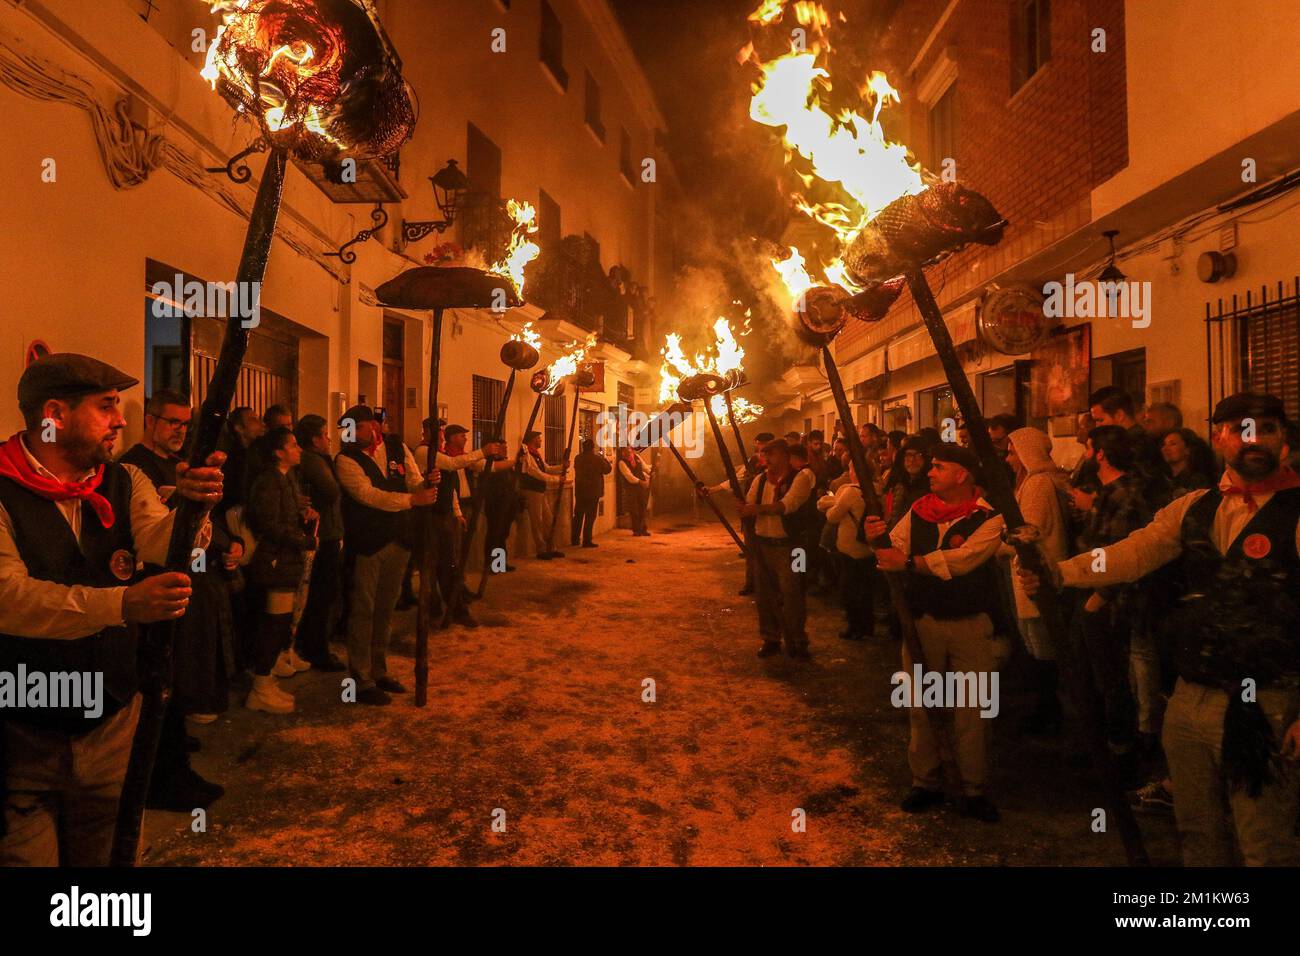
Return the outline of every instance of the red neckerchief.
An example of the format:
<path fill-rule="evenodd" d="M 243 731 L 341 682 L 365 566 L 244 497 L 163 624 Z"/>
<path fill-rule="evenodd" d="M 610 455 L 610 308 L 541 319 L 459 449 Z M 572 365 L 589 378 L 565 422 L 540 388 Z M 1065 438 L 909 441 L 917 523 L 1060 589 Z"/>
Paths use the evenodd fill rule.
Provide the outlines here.
<path fill-rule="evenodd" d="M 383 442 L 384 437 L 382 433 L 376 430 L 373 433 L 374 436 L 371 442 L 364 449 L 367 455 L 373 458 L 374 453 Z"/>
<path fill-rule="evenodd" d="M 1267 478 L 1254 482 L 1247 482 L 1240 486 L 1234 484 L 1222 490 L 1223 495 L 1241 495 L 1249 513 L 1253 514 L 1258 511 L 1259 506 L 1254 497 L 1255 494 L 1268 493 L 1300 487 L 1300 476 L 1286 466 Z"/>
<path fill-rule="evenodd" d="M 935 524 L 942 524 L 956 521 L 966 517 L 978 510 L 983 510 L 983 506 L 978 503 L 982 492 L 977 488 L 974 494 L 964 501 L 954 504 L 946 504 L 934 493 L 927 494 L 914 503 L 911 510 L 922 519 Z"/>
<path fill-rule="evenodd" d="M 0 475 L 9 478 L 22 486 L 48 500 L 59 501 L 74 499 L 88 501 L 104 528 L 111 528 L 116 520 L 109 500 L 96 491 L 103 479 L 104 465 L 100 466 L 92 476 L 80 482 L 66 482 L 39 474 L 33 467 L 24 450 L 19 432 L 0 445 Z"/>

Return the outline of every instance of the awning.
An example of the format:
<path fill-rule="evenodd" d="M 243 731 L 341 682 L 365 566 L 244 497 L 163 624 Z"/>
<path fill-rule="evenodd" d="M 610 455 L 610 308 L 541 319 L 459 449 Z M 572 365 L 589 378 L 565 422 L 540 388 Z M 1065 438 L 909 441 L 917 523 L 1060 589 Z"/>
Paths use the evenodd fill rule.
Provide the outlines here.
<path fill-rule="evenodd" d="M 934 346 L 928 331 L 924 326 L 897 338 L 887 346 L 888 369 L 895 370 L 923 360 L 935 354 Z M 944 316 L 955 346 L 974 339 L 977 333 L 976 322 L 976 300 L 972 299 Z"/>
<path fill-rule="evenodd" d="M 886 370 L 886 358 L 887 348 L 882 346 L 845 365 L 840 371 L 842 382 L 849 387 L 884 374 Z"/>

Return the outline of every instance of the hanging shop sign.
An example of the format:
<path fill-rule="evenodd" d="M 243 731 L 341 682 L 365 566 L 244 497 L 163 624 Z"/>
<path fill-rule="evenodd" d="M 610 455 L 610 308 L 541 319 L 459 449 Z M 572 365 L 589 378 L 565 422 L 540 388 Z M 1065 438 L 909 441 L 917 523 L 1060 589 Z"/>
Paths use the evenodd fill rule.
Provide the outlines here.
<path fill-rule="evenodd" d="M 979 313 L 978 332 L 980 339 L 996 351 L 1009 355 L 1022 355 L 1035 349 L 1047 339 L 1057 321 L 1044 314 L 1042 294 L 1037 290 L 1025 284 L 992 289 L 985 298 Z"/>

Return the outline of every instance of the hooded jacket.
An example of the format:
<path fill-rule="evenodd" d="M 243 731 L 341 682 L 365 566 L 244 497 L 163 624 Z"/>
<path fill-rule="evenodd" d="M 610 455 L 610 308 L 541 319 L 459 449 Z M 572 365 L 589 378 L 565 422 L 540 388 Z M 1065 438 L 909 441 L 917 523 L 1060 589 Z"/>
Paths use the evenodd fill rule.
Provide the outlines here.
<path fill-rule="evenodd" d="M 1016 492 L 1016 498 L 1026 522 L 1036 527 L 1040 533 L 1039 543 L 1050 568 L 1067 557 L 1069 538 L 1063 504 L 1057 482 L 1059 471 L 1050 455 L 1051 438 L 1039 429 L 1027 427 L 1011 432 L 1010 440 L 1027 473 Z M 1036 604 L 1023 592 L 1018 575 L 1012 575 L 1017 617 L 1022 618 L 1036 618 L 1040 616 Z"/>

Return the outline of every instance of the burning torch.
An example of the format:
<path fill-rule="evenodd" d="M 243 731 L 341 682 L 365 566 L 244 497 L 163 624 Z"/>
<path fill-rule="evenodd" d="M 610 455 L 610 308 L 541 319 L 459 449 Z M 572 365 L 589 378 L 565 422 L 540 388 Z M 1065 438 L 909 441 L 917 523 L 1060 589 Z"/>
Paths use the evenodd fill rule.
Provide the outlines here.
<path fill-rule="evenodd" d="M 862 295 L 851 297 L 809 293 L 800 316 L 804 338 L 821 344 L 833 392 L 847 424 L 843 387 L 830 354 L 826 327 L 845 323 L 851 315 L 870 320 L 883 318 L 882 303 L 906 285 L 931 337 L 985 475 L 985 495 L 1005 519 L 1008 540 L 1022 565 L 1038 574 L 1043 583 L 1035 597 L 1043 620 L 1065 659 L 1063 668 L 1073 702 L 1081 716 L 1086 742 L 1131 865 L 1147 865 L 1145 847 L 1100 728 L 1100 716 L 1095 695 L 1079 665 L 1065 623 L 1060 598 L 1036 543 L 1036 529 L 1026 525 L 1014 494 L 1012 483 L 988 434 L 987 425 L 923 270 L 972 242 L 988 245 L 1000 243 L 1006 224 L 986 198 L 955 183 L 936 182 L 917 195 L 904 195 L 884 207 L 849 244 L 844 261 L 849 276 L 877 299 L 863 306 Z M 848 436 L 851 452 L 861 445 L 851 428 Z"/>
<path fill-rule="evenodd" d="M 238 5 L 224 4 L 225 20 L 209 50 L 202 74 L 237 112 L 257 125 L 259 146 L 270 150 L 251 213 L 236 278 L 241 287 L 257 288 L 264 277 L 278 215 L 288 158 L 325 163 L 367 160 L 389 155 L 410 137 L 416 119 L 412 94 L 401 74 L 401 63 L 369 5 L 345 0 L 246 0 Z M 170 691 L 176 624 L 172 622 L 152 629 L 142 653 L 142 706 L 128 763 L 110 857 L 113 866 L 133 866 L 137 853 L 144 808 Z M 221 350 L 197 418 L 189 465 L 200 468 L 213 452 L 232 401 L 255 315 L 236 315 L 227 321 Z M 198 504 L 184 499 L 176 509 L 166 562 L 167 571 L 187 572 L 204 511 Z"/>
<path fill-rule="evenodd" d="M 494 428 L 489 440 L 504 440 L 505 421 L 517 374 L 534 368 L 540 362 L 540 353 L 528 337 L 534 333 L 526 326 L 518 338 L 514 338 L 504 343 L 500 351 L 500 360 L 510 371 L 502 399 L 496 414 Z M 483 474 L 479 489 L 474 496 L 474 502 L 462 544 L 460 559 L 463 566 L 467 558 L 484 505 L 487 483 L 496 479 L 489 464 Z M 485 569 L 490 557 L 485 555 Z"/>

